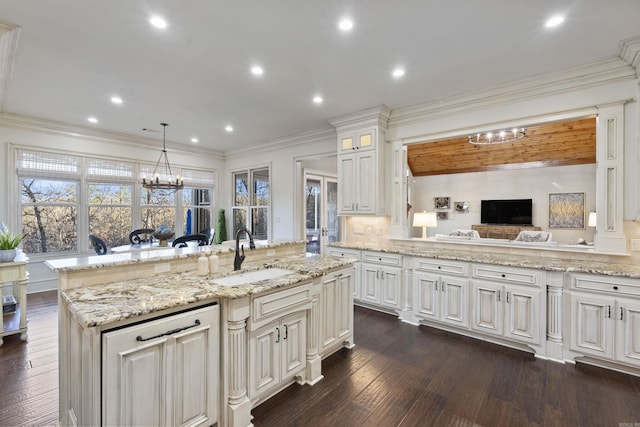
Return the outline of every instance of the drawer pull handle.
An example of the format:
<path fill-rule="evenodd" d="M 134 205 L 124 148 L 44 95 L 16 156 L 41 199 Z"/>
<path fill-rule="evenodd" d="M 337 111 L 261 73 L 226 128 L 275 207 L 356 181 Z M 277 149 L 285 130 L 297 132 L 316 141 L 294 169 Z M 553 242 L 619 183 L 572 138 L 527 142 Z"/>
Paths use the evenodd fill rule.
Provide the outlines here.
<path fill-rule="evenodd" d="M 504 278 L 507 276 L 505 274 L 501 274 L 501 277 Z"/>
<path fill-rule="evenodd" d="M 286 340 L 288 337 L 288 329 L 287 325 L 284 325 L 285 334 L 283 338 L 284 339 Z"/>
<path fill-rule="evenodd" d="M 611 318 L 611 307 L 609 304 L 607 307 L 608 312 L 607 310 L 607 317 L 610 318 Z"/>
<path fill-rule="evenodd" d="M 623 319 L 624 308 L 622 307 L 620 307 L 620 320 L 624 320 Z"/>
<path fill-rule="evenodd" d="M 196 319 L 193 325 L 173 329 L 157 335 L 148 338 L 144 338 L 141 336 L 137 336 L 136 339 L 137 341 L 142 342 L 147 341 L 164 336 L 171 335 L 175 333 L 183 331 L 200 325 L 200 320 Z"/>
<path fill-rule="evenodd" d="M 277 326 L 276 328 L 277 334 L 276 341 L 274 342 L 279 343 L 280 341 L 280 330 Z"/>
<path fill-rule="evenodd" d="M 438 269 L 441 269 L 441 266 L 438 266 Z"/>
<path fill-rule="evenodd" d="M 502 291 L 498 290 L 497 295 L 497 301 L 500 302 L 501 300 L 501 292 Z"/>
<path fill-rule="evenodd" d="M 613 290 L 618 290 L 618 286 L 613 286 Z"/>

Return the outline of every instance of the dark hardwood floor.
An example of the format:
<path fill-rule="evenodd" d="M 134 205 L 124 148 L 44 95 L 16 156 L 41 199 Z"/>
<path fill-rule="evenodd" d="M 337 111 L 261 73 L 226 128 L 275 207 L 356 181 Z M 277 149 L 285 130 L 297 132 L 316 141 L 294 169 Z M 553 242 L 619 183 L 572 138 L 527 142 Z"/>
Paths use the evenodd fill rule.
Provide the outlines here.
<path fill-rule="evenodd" d="M 584 365 L 561 364 L 536 359 L 529 354 L 426 327 L 416 327 L 399 322 L 395 317 L 356 307 L 355 324 L 356 347 L 352 350 L 342 350 L 323 361 L 324 379 L 313 387 L 294 384 L 253 410 L 255 426 L 475 426 L 604 426 L 623 427 L 640 425 L 640 378 Z M 57 372 L 57 303 L 55 291 L 28 296 L 29 342 L 23 344 L 18 335 L 5 337 L 5 344 L 0 349 L 0 426 L 54 426 L 58 419 Z"/>

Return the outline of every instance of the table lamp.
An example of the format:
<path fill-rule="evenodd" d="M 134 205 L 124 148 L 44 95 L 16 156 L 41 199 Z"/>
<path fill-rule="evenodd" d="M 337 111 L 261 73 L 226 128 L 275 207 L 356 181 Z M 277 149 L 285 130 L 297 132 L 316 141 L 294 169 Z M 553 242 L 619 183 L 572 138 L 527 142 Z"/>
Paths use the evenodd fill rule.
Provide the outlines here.
<path fill-rule="evenodd" d="M 422 227 L 422 239 L 426 239 L 427 235 L 426 228 L 429 227 L 437 227 L 437 218 L 435 212 L 426 212 L 415 212 L 413 220 L 413 227 Z"/>

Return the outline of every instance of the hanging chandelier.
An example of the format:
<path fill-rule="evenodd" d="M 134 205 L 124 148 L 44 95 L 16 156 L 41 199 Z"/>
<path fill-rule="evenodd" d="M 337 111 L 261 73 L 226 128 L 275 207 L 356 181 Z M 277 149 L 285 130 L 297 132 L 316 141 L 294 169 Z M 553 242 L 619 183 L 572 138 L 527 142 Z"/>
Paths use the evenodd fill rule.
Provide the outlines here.
<path fill-rule="evenodd" d="M 502 144 L 516 141 L 525 137 L 526 136 L 526 132 L 525 128 L 515 128 L 510 131 L 504 130 L 494 131 L 483 133 L 479 133 L 468 136 L 468 141 L 470 144 L 477 145 Z"/>
<path fill-rule="evenodd" d="M 173 175 L 169 162 L 166 149 L 166 129 L 167 123 L 160 123 L 163 127 L 163 149 L 153 171 L 152 176 L 148 180 L 144 175 L 142 178 L 142 183 L 143 187 L 151 190 L 155 189 L 172 190 L 181 190 L 185 184 L 183 178 L 178 175 Z"/>

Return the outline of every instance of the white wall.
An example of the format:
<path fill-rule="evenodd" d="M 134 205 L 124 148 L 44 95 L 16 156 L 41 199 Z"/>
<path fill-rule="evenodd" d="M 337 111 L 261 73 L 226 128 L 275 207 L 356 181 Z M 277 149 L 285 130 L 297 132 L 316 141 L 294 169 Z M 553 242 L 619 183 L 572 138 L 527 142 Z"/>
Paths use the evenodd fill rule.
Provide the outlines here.
<path fill-rule="evenodd" d="M 434 197 L 450 197 L 451 209 L 441 211 L 449 213 L 449 220 L 439 220 L 437 228 L 428 229 L 429 237 L 438 234 L 446 234 L 457 228 L 470 229 L 472 224 L 480 224 L 480 207 L 482 199 L 533 199 L 533 224 L 553 233 L 553 240 L 563 244 L 574 244 L 579 237 L 593 242 L 594 230 L 589 228 L 572 230 L 564 229 L 548 229 L 548 201 L 550 193 L 568 193 L 581 192 L 585 193 L 585 213 L 595 210 L 596 168 L 595 164 L 583 165 L 481 172 L 442 175 L 423 177 L 414 177 L 411 188 L 413 212 L 425 210 L 434 211 Z M 456 213 L 453 204 L 457 201 L 468 201 L 470 205 L 469 213 Z M 413 228 L 413 237 L 420 237 L 421 229 Z"/>
<path fill-rule="evenodd" d="M 0 117 L 0 164 L 2 168 L 0 175 L 0 221 L 4 222 L 12 229 L 16 229 L 18 225 L 16 202 L 17 184 L 15 170 L 7 167 L 13 163 L 8 157 L 14 154 L 9 148 L 17 146 L 35 149 L 61 151 L 107 157 L 156 163 L 161 146 L 157 141 L 149 140 L 149 146 L 145 146 L 146 141 L 127 140 L 107 135 L 100 137 L 93 131 L 87 130 L 84 134 L 82 129 L 65 130 L 57 125 L 53 128 L 52 124 L 36 121 L 30 124 L 22 123 L 20 127 L 8 125 Z M 196 147 L 189 150 L 181 149 L 166 144 L 171 165 L 219 171 L 224 167 L 221 156 L 206 152 Z M 29 276 L 28 292 L 37 292 L 57 288 L 57 275 L 51 272 L 43 263 L 49 258 L 45 255 L 32 255 L 29 262 Z"/>

